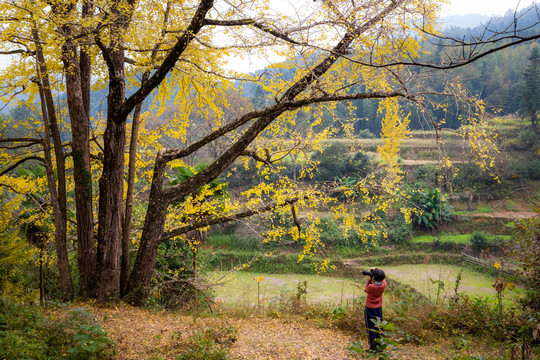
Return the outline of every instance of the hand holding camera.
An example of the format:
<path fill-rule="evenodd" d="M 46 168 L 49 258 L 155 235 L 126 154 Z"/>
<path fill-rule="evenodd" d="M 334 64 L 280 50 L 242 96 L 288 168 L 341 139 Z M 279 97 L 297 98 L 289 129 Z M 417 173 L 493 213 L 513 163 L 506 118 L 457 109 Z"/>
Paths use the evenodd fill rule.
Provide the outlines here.
<path fill-rule="evenodd" d="M 369 270 L 363 270 L 362 273 L 362 275 L 366 276 L 370 276 L 370 277 L 372 276 L 372 272 Z"/>
<path fill-rule="evenodd" d="M 373 276 L 373 270 L 378 269 L 377 267 L 373 267 L 368 270 L 364 270 L 362 271 L 362 275 L 367 276 L 371 276 L 369 277 Z"/>
<path fill-rule="evenodd" d="M 384 271 L 376 267 L 373 267 L 368 270 L 364 270 L 362 271 L 362 275 L 371 277 L 370 278 L 368 282 L 368 284 L 372 282 L 377 285 L 380 285 L 385 278 L 385 274 Z"/>

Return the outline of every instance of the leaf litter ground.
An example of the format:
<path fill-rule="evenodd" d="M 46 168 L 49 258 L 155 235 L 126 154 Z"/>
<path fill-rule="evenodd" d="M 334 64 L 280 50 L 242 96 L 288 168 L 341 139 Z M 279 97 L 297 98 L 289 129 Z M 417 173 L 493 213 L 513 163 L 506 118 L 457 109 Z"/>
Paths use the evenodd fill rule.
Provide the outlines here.
<path fill-rule="evenodd" d="M 180 353 L 188 338 L 198 331 L 213 329 L 233 328 L 238 329 L 237 338 L 227 358 L 233 360 L 247 359 L 254 360 L 305 360 L 326 359 L 337 360 L 370 358 L 364 354 L 356 356 L 346 349 L 350 342 L 361 340 L 366 343 L 365 334 L 355 335 L 349 332 L 321 327 L 316 322 L 300 317 L 282 319 L 256 316 L 248 317 L 233 317 L 226 315 L 202 316 L 185 315 L 168 311 L 156 311 L 132 307 L 123 303 L 102 305 L 85 303 L 84 308 L 93 313 L 96 320 L 104 329 L 117 346 L 117 354 L 114 359 L 175 359 Z M 404 343 L 392 356 L 397 359 L 449 359 L 445 350 L 451 345 L 440 343 L 436 346 L 416 346 Z"/>

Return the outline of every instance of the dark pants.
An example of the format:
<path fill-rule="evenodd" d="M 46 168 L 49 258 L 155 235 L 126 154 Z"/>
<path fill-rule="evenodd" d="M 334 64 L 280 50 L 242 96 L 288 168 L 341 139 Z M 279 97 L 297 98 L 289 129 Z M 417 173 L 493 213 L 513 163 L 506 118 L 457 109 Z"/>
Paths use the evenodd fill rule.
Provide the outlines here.
<path fill-rule="evenodd" d="M 379 329 L 375 327 L 374 322 L 375 319 L 378 318 L 382 321 L 383 317 L 382 307 L 376 308 L 371 308 L 365 307 L 365 317 L 366 327 L 368 330 L 368 339 L 370 350 L 377 350 L 377 344 L 375 340 L 380 337 L 379 333 Z"/>

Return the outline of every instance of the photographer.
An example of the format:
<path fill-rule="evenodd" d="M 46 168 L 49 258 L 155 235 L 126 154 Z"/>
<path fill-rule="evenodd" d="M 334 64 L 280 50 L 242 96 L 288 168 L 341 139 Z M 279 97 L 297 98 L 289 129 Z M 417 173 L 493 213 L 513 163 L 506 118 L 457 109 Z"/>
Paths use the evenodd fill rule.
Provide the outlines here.
<path fill-rule="evenodd" d="M 369 276 L 369 279 L 364 290 L 367 294 L 365 312 L 365 320 L 368 333 L 369 351 L 377 351 L 377 346 L 376 339 L 380 337 L 379 331 L 375 326 L 374 319 L 379 318 L 382 322 L 383 318 L 382 305 L 383 300 L 382 297 L 386 286 L 385 275 L 384 271 L 376 267 L 375 267 L 361 273 L 364 275 Z"/>

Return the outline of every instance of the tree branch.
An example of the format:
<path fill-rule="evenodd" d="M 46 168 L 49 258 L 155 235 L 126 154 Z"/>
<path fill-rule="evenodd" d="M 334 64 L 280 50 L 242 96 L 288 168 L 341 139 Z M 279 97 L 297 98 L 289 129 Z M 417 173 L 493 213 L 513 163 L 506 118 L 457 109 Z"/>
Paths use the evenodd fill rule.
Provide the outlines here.
<path fill-rule="evenodd" d="M 126 100 L 119 111 L 119 114 L 114 114 L 120 118 L 126 118 L 130 112 L 134 109 L 136 105 L 140 103 L 160 84 L 170 71 L 196 35 L 203 28 L 206 15 L 213 5 L 214 0 L 202 0 L 199 5 L 189 25 L 184 33 L 179 37 L 177 42 L 163 61 L 161 65 L 151 77 L 132 95 Z"/>
<path fill-rule="evenodd" d="M 257 208 L 245 210 L 232 215 L 202 219 L 181 227 L 164 232 L 161 237 L 161 242 L 165 241 L 176 236 L 182 235 L 188 232 L 213 225 L 220 224 L 245 218 L 264 213 L 280 207 L 290 206 L 293 213 L 293 218 L 296 218 L 295 223 L 299 231 L 302 231 L 298 220 L 296 217 L 296 211 L 294 206 L 298 201 L 310 199 L 310 195 L 304 195 L 299 197 L 293 197 L 279 202 L 275 201 Z M 314 193 L 315 196 L 325 194 L 336 194 L 351 190 L 341 186 L 336 187 L 334 182 L 334 187 L 323 191 Z M 360 182 L 363 184 L 367 181 L 368 177 L 367 177 Z M 380 167 L 375 173 L 382 171 Z"/>
<path fill-rule="evenodd" d="M 228 26 L 245 26 L 250 25 L 262 31 L 270 34 L 277 38 L 284 40 L 292 44 L 297 45 L 307 45 L 298 42 L 294 39 L 290 38 L 288 33 L 284 33 L 263 24 L 259 23 L 252 19 L 230 20 L 223 20 L 205 19 L 205 25 Z"/>
<path fill-rule="evenodd" d="M 37 144 L 42 142 L 42 140 L 41 139 L 29 138 L 0 138 L 0 143 L 17 142 L 24 142 L 31 143 L 31 145 Z"/>
<path fill-rule="evenodd" d="M 160 161 L 169 162 L 173 160 L 182 158 L 191 154 L 216 139 L 236 129 L 254 119 L 275 114 L 297 109 L 307 105 L 325 102 L 329 102 L 349 100 L 371 99 L 375 99 L 395 97 L 409 97 L 406 92 L 400 91 L 393 91 L 385 92 L 380 91 L 371 93 L 362 93 L 338 95 L 326 95 L 314 98 L 309 98 L 278 103 L 265 109 L 253 111 L 242 116 L 234 121 L 223 126 L 212 133 L 184 149 L 166 149 L 160 155 Z"/>
<path fill-rule="evenodd" d="M 463 59 L 454 63 L 452 62 L 440 65 L 431 63 L 426 63 L 413 60 L 409 62 L 405 61 L 398 61 L 381 64 L 377 64 L 373 62 L 366 62 L 348 58 L 349 61 L 365 66 L 375 68 L 385 68 L 399 66 L 411 66 L 441 70 L 448 70 L 462 67 L 478 60 L 486 56 L 504 49 L 523 43 L 533 41 L 540 39 L 540 34 L 536 34 L 530 36 L 519 38 L 518 40 L 503 44 L 485 51 L 477 53 L 476 55 L 463 56 Z M 505 38 L 505 40 L 509 38 L 516 38 L 513 36 Z M 497 41 L 493 40 L 492 43 Z"/>
<path fill-rule="evenodd" d="M 37 160 L 43 163 L 45 163 L 45 161 L 43 158 L 35 156 L 29 156 L 18 161 L 14 164 L 12 165 L 0 172 L 0 176 L 4 175 L 14 169 L 28 161 L 33 160 Z"/>
<path fill-rule="evenodd" d="M 267 165 L 271 165 L 272 163 L 268 150 L 266 148 L 266 158 L 259 157 L 257 153 L 253 151 L 246 150 L 240 155 L 244 156 L 248 156 L 251 157 L 258 162 L 263 163 Z"/>
<path fill-rule="evenodd" d="M 22 49 L 17 49 L 19 50 L 4 51 L 0 51 L 0 55 L 8 55 L 21 54 L 25 54 L 29 56 L 33 56 L 35 55 L 35 51 L 24 50 Z"/>
<path fill-rule="evenodd" d="M 17 91 L 12 94 L 11 94 L 10 98 L 6 101 L 5 102 L 4 106 L 1 107 L 0 110 L 2 110 L 9 105 L 10 101 L 16 97 L 18 95 L 22 93 L 26 90 L 26 85 L 22 85 L 20 91 Z"/>
<path fill-rule="evenodd" d="M 253 209 L 246 210 L 233 215 L 204 219 L 185 226 L 180 227 L 163 233 L 161 237 L 161 242 L 165 241 L 173 237 L 181 235 L 194 230 L 209 226 L 246 218 L 272 210 L 276 208 L 292 205 L 300 200 L 309 198 L 306 196 L 300 198 L 298 197 L 288 199 L 282 202 L 275 202 Z"/>

